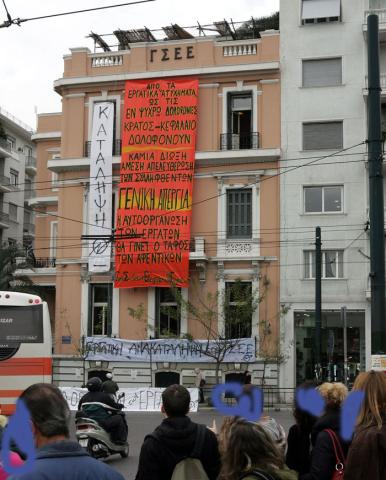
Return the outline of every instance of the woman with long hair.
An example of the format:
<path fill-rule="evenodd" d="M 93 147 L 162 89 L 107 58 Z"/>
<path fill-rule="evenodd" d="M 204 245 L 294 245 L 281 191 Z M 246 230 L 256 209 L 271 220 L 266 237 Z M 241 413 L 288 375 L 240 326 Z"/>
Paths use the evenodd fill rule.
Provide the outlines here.
<path fill-rule="evenodd" d="M 296 472 L 290 470 L 285 466 L 283 456 L 272 440 L 270 436 L 259 424 L 239 418 L 237 419 L 229 419 L 221 433 L 219 439 L 220 444 L 219 447 L 222 454 L 222 468 L 219 479 L 224 480 L 239 480 L 243 479 L 248 480 L 256 479 L 265 480 L 296 480 L 297 476 Z"/>
<path fill-rule="evenodd" d="M 299 476 L 300 480 L 331 480 L 334 472 L 338 469 L 344 469 L 344 466 L 349 444 L 340 437 L 340 421 L 341 407 L 348 393 L 347 387 L 343 384 L 338 382 L 334 383 L 325 382 L 318 387 L 319 392 L 325 401 L 325 409 L 323 414 L 316 421 L 312 429 L 311 436 L 312 449 L 310 467 L 309 472 Z"/>
<path fill-rule="evenodd" d="M 359 374 L 354 383 L 353 390 L 359 390 L 364 392 L 364 400 L 357 419 L 356 428 L 353 441 L 349 450 L 345 474 L 345 480 L 360 480 L 364 479 L 379 480 L 384 480 L 386 477 L 386 373 L 370 371 Z"/>

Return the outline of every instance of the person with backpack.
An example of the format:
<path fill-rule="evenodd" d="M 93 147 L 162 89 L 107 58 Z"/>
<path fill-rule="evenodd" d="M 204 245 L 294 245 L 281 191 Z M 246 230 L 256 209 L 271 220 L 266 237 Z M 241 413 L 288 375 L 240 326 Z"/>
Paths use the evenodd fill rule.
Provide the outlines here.
<path fill-rule="evenodd" d="M 334 383 L 325 382 L 318 387 L 319 392 L 325 401 L 325 410 L 321 417 L 317 419 L 312 429 L 311 436 L 312 449 L 311 458 L 310 471 L 298 477 L 301 480 L 334 480 L 343 478 L 349 443 L 342 440 L 340 436 L 340 421 L 341 407 L 348 393 L 347 387 L 343 384 L 338 382 Z"/>
<path fill-rule="evenodd" d="M 204 425 L 200 425 L 192 422 L 188 415 L 190 403 L 190 395 L 187 389 L 180 385 L 171 385 L 162 392 L 162 412 L 166 417 L 161 424 L 156 428 L 152 434 L 146 436 L 141 449 L 136 480 L 216 480 L 220 470 L 220 457 L 216 435 Z"/>
<path fill-rule="evenodd" d="M 386 477 L 386 373 L 371 371 L 359 374 L 355 381 L 353 388 L 354 391 L 363 391 L 365 395 L 357 420 L 354 438 L 349 450 L 345 474 L 345 480 L 360 480 L 364 479 L 379 480 L 384 480 Z"/>
<path fill-rule="evenodd" d="M 259 424 L 254 422 L 250 422 L 242 418 L 237 418 L 233 417 L 228 419 L 224 424 L 224 427 L 220 433 L 220 449 L 222 453 L 222 466 L 219 479 L 222 480 L 297 480 L 298 477 L 296 472 L 288 469 L 284 463 L 283 455 L 280 450 L 275 444 L 270 434 Z"/>

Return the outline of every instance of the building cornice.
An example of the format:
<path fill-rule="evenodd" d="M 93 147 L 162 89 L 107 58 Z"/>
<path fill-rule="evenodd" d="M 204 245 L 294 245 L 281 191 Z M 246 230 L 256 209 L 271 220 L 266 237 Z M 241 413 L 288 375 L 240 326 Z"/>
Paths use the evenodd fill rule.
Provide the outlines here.
<path fill-rule="evenodd" d="M 56 139 L 61 138 L 62 135 L 60 131 L 50 131 L 52 132 L 47 132 L 37 133 L 31 136 L 32 140 L 36 141 L 41 140 L 45 140 Z"/>
<path fill-rule="evenodd" d="M 206 75 L 219 74 L 249 72 L 257 71 L 261 72 L 268 71 L 279 71 L 280 67 L 280 62 L 259 62 L 259 63 L 227 65 L 195 68 L 191 68 L 170 70 L 152 71 L 114 74 L 77 77 L 61 78 L 54 81 L 54 87 L 55 91 L 60 92 L 61 88 L 73 86 L 81 86 L 105 83 L 139 79 L 156 78 L 165 78 L 169 77 Z"/>

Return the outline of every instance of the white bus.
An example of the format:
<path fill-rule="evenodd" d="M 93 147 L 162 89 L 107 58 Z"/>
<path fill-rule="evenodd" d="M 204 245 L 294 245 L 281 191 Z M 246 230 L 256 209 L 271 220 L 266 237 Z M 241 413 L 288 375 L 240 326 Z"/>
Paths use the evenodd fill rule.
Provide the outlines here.
<path fill-rule="evenodd" d="M 9 415 L 14 412 L 17 399 L 23 390 L 32 384 L 40 382 L 52 383 L 52 343 L 50 319 L 47 303 L 42 301 L 40 297 L 35 295 L 16 292 L 0 291 L 0 413 Z"/>

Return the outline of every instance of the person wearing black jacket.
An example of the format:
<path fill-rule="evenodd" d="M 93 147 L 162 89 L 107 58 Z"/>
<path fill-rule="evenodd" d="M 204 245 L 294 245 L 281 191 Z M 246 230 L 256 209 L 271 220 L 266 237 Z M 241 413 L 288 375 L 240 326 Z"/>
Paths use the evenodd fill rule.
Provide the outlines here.
<path fill-rule="evenodd" d="M 136 476 L 136 480 L 170 480 L 176 465 L 191 454 L 195 446 L 195 442 L 198 431 L 199 425 L 191 421 L 188 416 L 190 401 L 190 395 L 187 389 L 180 385 L 171 385 L 162 392 L 162 412 L 167 416 L 152 434 L 145 437 L 140 454 L 138 470 Z M 216 435 L 206 427 L 205 434 L 199 458 L 210 480 L 216 480 L 220 470 L 220 457 Z"/>
<path fill-rule="evenodd" d="M 289 468 L 295 470 L 301 475 L 309 472 L 311 464 L 310 462 L 311 456 L 311 432 L 316 420 L 315 417 L 301 409 L 295 399 L 295 406 L 293 414 L 297 423 L 291 426 L 288 433 L 287 442 L 286 463 Z M 299 386 L 299 388 L 306 389 L 313 389 L 317 386 L 313 383 L 306 383 Z"/>
<path fill-rule="evenodd" d="M 119 414 L 111 414 L 101 409 L 102 415 L 95 415 L 91 417 L 98 422 L 106 431 L 110 433 L 111 439 L 114 443 L 125 443 L 127 439 L 128 430 L 126 421 L 123 415 Z M 84 403 L 95 402 L 101 403 L 111 407 L 117 410 L 121 410 L 124 405 L 116 402 L 113 399 L 108 393 L 101 391 L 102 385 L 102 381 L 97 377 L 93 377 L 85 384 L 89 391 L 80 400 L 78 406 L 78 411 L 76 415 L 77 417 L 82 416 L 82 406 Z"/>
<path fill-rule="evenodd" d="M 348 392 L 346 386 L 341 383 L 326 383 L 317 388 L 327 404 L 324 414 L 317 420 L 312 429 L 311 438 L 311 442 L 313 447 L 311 457 L 311 463 L 309 472 L 299 476 L 299 480 L 331 480 L 337 462 L 332 441 L 329 434 L 324 430 L 329 429 L 335 433 L 342 448 L 344 456 L 343 464 L 346 458 L 350 443 L 344 442 L 340 436 L 340 408 L 346 397 Z"/>

